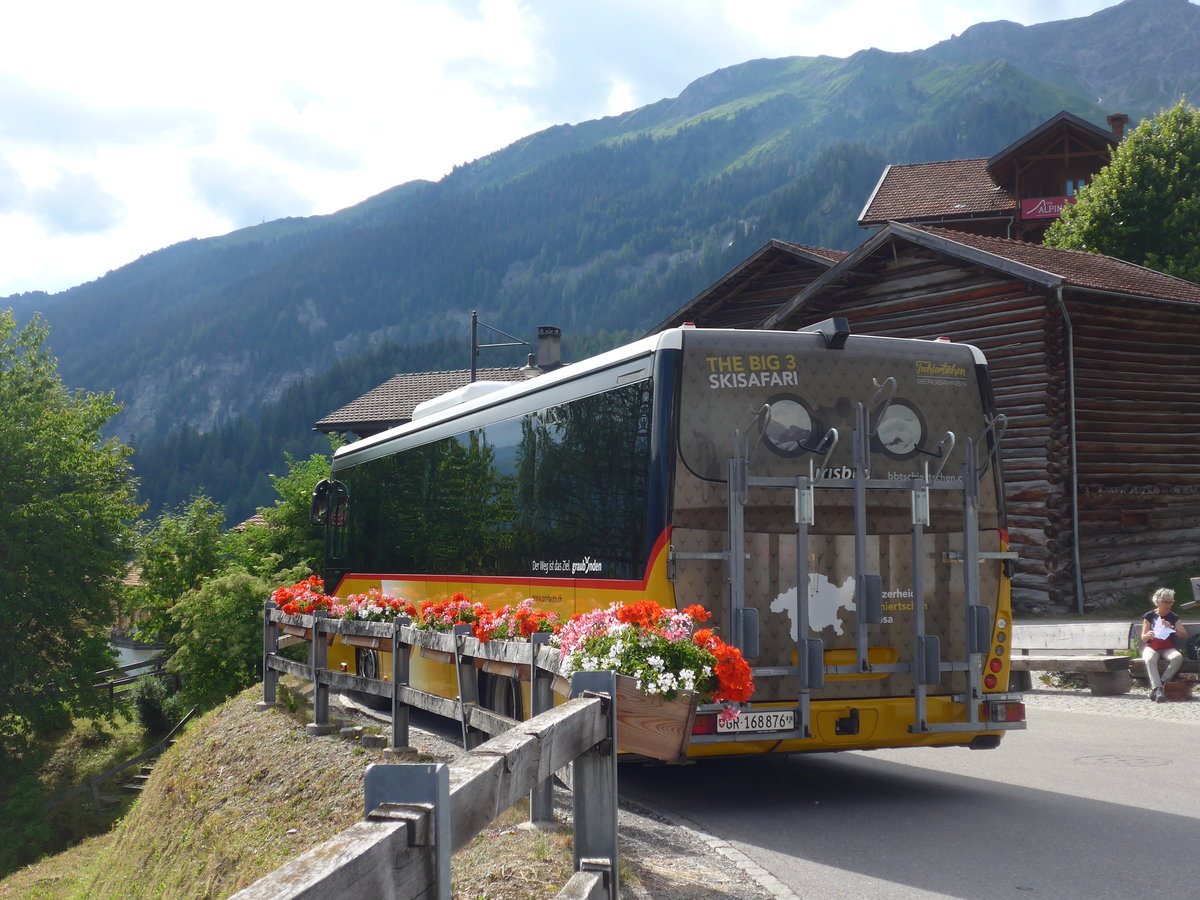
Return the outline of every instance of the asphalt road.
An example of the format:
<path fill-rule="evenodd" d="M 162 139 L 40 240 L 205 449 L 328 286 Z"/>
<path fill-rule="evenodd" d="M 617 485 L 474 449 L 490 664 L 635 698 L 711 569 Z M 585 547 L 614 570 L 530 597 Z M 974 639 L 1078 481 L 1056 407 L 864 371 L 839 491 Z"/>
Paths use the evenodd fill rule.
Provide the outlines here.
<path fill-rule="evenodd" d="M 1142 692 L 1116 698 L 1093 698 L 1084 692 L 1029 694 L 1029 730 L 1008 735 L 998 750 L 932 749 L 863 752 L 718 762 L 690 767 L 621 770 L 621 793 L 661 810 L 726 841 L 801 898 L 1108 898 L 1146 895 L 1200 897 L 1200 865 L 1193 850 L 1200 831 L 1200 702 L 1151 705 Z"/>

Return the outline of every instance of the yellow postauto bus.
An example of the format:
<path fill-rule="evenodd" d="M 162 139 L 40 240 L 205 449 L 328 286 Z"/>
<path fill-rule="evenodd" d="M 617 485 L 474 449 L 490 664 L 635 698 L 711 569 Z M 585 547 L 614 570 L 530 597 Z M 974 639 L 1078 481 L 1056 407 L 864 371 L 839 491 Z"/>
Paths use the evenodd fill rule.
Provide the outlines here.
<path fill-rule="evenodd" d="M 754 669 L 755 696 L 735 722 L 720 721 L 715 707 L 698 709 L 688 757 L 914 746 L 996 747 L 1005 731 L 1025 727 L 1020 695 L 1008 693 L 1011 571 L 998 452 L 1004 421 L 993 411 L 988 370 L 980 350 L 960 343 L 852 335 L 842 318 L 794 332 L 677 327 L 521 383 L 482 385 L 429 402 L 406 424 L 338 449 L 330 477 L 343 501 L 327 522 L 325 583 L 339 596 L 375 588 L 417 604 L 448 599 L 457 592 L 496 607 L 530 598 L 564 618 L 618 601 L 651 600 L 667 608 L 703 604 L 723 638 L 739 647 Z M 482 674 L 479 695 L 483 704 L 520 719 L 529 695 L 507 679 Z M 388 655 L 336 643 L 330 650 L 330 665 L 371 677 L 390 668 Z M 413 656 L 410 681 L 417 688 L 454 696 L 453 667 Z"/>

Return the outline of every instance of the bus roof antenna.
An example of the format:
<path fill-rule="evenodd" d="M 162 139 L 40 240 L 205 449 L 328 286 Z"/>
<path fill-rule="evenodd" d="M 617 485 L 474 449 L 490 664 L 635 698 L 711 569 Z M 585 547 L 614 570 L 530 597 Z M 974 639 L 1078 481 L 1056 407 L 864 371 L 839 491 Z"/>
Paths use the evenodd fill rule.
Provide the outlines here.
<path fill-rule="evenodd" d="M 837 350 L 842 349 L 851 333 L 849 324 L 847 319 L 843 317 L 832 317 L 821 322 L 798 329 L 799 331 L 816 332 L 824 337 L 827 348 Z"/>

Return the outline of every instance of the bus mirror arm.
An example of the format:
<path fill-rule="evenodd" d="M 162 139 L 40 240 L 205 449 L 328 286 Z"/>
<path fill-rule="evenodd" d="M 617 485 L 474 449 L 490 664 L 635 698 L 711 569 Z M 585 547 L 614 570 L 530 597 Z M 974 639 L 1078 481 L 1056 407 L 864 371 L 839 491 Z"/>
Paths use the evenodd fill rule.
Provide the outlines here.
<path fill-rule="evenodd" d="M 327 520 L 330 506 L 331 482 L 327 479 L 322 479 L 315 487 L 311 495 L 310 518 L 310 523 L 316 525 L 325 525 Z"/>

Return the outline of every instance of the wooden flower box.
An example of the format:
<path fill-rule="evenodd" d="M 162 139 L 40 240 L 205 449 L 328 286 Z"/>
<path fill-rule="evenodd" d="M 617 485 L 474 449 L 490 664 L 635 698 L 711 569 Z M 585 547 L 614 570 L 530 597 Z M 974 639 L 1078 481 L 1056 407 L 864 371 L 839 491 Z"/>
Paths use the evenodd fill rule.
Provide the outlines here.
<path fill-rule="evenodd" d="M 383 637 L 349 634 L 342 634 L 341 636 L 343 643 L 351 647 L 362 648 L 379 651 L 391 652 L 392 648 L 392 639 L 387 637 Z"/>
<path fill-rule="evenodd" d="M 499 660 L 476 657 L 476 664 L 478 668 L 487 673 L 502 677 L 512 678 L 528 682 L 531 676 L 531 668 L 530 664 L 515 663 Z"/>
<path fill-rule="evenodd" d="M 660 695 L 649 695 L 638 689 L 636 680 L 630 676 L 616 675 L 617 745 L 619 750 L 667 761 L 678 761 L 685 756 L 693 725 L 697 706 L 697 696 L 691 692 L 681 692 L 675 700 L 666 700 Z"/>

